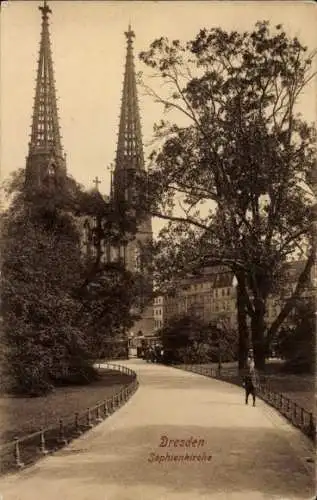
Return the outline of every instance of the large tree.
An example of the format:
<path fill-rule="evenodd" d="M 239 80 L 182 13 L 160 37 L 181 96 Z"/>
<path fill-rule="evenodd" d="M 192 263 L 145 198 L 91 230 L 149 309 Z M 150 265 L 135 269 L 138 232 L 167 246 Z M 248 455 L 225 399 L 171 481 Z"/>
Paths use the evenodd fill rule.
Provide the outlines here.
<path fill-rule="evenodd" d="M 102 264 L 101 259 L 102 242 L 121 242 L 129 220 L 124 225 L 122 220 L 107 212 L 107 205 L 96 200 L 95 193 L 86 193 L 69 177 L 65 187 L 57 192 L 45 188 L 34 197 L 24 190 L 24 169 L 14 173 L 4 187 L 10 202 L 8 207 L 1 215 L 1 282 L 2 352 L 5 356 L 4 365 L 12 387 L 18 391 L 33 394 L 41 394 L 50 390 L 54 384 L 76 381 L 88 381 L 94 377 L 93 363 L 104 351 L 108 341 L 117 338 L 133 321 L 131 308 L 143 290 L 141 277 L 127 272 L 121 264 Z M 82 248 L 81 219 L 84 215 L 94 221 L 94 257 L 89 260 L 83 258 Z"/>
<path fill-rule="evenodd" d="M 80 359 L 82 363 L 87 359 L 84 336 L 74 320 L 76 311 L 79 305 L 73 293 L 80 283 L 83 270 L 80 263 L 79 235 L 73 220 L 67 213 L 43 208 L 27 201 L 22 190 L 18 190 L 8 209 L 1 215 L 1 304 L 3 323 L 3 346 L 6 350 L 6 372 L 10 377 L 12 385 L 15 390 L 32 394 L 40 394 L 49 390 L 57 379 L 67 376 L 76 359 L 77 366 Z"/>
<path fill-rule="evenodd" d="M 193 41 L 183 43 L 162 38 L 153 42 L 148 51 L 141 53 L 140 58 L 163 83 L 158 91 L 144 84 L 147 92 L 168 111 L 173 111 L 173 123 L 163 121 L 155 127 L 155 136 L 160 143 L 151 156 L 151 172 L 148 179 L 148 202 L 154 215 L 170 221 L 159 243 L 161 262 L 170 262 L 177 274 L 191 267 L 198 267 L 204 263 L 225 265 L 233 271 L 237 279 L 240 339 L 245 340 L 247 314 L 250 318 L 257 368 L 263 368 L 268 344 L 291 310 L 307 282 L 315 256 L 314 243 L 311 236 L 312 214 L 312 199 L 302 186 L 310 176 L 314 167 L 316 139 L 314 127 L 306 123 L 296 110 L 302 92 L 315 75 L 311 70 L 313 57 L 297 38 L 289 38 L 280 24 L 271 30 L 268 22 L 258 22 L 253 31 L 241 33 L 234 31 L 229 33 L 219 28 L 201 30 Z M 298 252 L 305 256 L 306 265 L 299 277 L 294 293 L 284 304 L 280 313 L 270 326 L 265 323 L 265 316 L 268 297 L 277 289 L 284 273 L 287 261 Z"/>

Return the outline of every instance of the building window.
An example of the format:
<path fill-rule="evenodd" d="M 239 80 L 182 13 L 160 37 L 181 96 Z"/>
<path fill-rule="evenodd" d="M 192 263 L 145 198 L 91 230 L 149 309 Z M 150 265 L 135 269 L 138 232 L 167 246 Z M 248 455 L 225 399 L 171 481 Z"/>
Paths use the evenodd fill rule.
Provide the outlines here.
<path fill-rule="evenodd" d="M 136 247 L 134 253 L 134 266 L 136 271 L 140 271 L 141 269 L 141 261 L 140 248 L 138 247 Z"/>
<path fill-rule="evenodd" d="M 50 163 L 48 167 L 48 173 L 49 177 L 53 178 L 54 176 L 55 178 L 55 167 L 54 163 Z"/>

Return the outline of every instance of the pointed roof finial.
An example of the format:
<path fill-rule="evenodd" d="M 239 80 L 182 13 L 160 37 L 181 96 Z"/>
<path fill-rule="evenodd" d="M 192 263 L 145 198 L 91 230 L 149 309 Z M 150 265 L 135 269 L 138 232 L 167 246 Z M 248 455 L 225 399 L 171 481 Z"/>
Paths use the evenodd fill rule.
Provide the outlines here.
<path fill-rule="evenodd" d="M 95 190 L 98 191 L 99 191 L 99 189 L 98 185 L 102 183 L 101 182 L 98 177 L 97 175 L 93 181 L 94 185 L 95 183 Z"/>
<path fill-rule="evenodd" d="M 128 30 L 129 31 L 125 32 L 125 35 L 127 39 L 128 43 L 132 43 L 133 38 L 135 37 L 135 33 L 134 32 L 131 28 L 131 24 L 129 22 Z"/>
<path fill-rule="evenodd" d="M 43 5 L 38 7 L 41 12 L 42 12 L 42 16 L 43 20 L 48 18 L 48 14 L 51 13 L 52 13 L 52 11 L 48 5 L 46 0 L 44 0 L 44 1 Z"/>

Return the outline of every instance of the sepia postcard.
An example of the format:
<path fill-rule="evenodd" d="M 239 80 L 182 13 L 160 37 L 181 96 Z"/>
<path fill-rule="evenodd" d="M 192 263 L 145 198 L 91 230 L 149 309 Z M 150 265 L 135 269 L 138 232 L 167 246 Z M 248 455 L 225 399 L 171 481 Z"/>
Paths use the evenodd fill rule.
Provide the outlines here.
<path fill-rule="evenodd" d="M 314 1 L 213 1 L 7 0 L 1 2 L 0 255 L 0 500 L 316 500 L 316 335 L 317 164 L 316 153 L 317 73 L 317 11 Z"/>

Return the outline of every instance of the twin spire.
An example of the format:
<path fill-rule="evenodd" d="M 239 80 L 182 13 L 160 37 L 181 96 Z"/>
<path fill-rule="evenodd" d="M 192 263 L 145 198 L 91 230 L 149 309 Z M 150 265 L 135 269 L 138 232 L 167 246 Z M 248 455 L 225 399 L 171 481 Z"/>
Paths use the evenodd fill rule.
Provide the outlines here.
<path fill-rule="evenodd" d="M 42 27 L 33 113 L 31 135 L 27 161 L 26 178 L 37 178 L 36 184 L 40 185 L 42 181 L 51 171 L 52 164 L 62 173 L 66 175 L 65 157 L 62 150 L 53 66 L 49 29 L 49 16 L 52 12 L 46 1 L 39 8 L 42 15 Z M 136 80 L 133 53 L 133 43 L 134 33 L 129 25 L 128 30 L 125 34 L 127 41 L 127 48 L 125 69 L 118 138 L 114 172 L 114 191 L 120 188 L 115 181 L 117 172 L 121 172 L 133 169 L 144 169 L 144 160 L 139 109 L 138 106 Z"/>
<path fill-rule="evenodd" d="M 133 168 L 144 169 L 144 164 L 142 137 L 141 132 L 140 115 L 138 106 L 136 81 L 133 52 L 133 39 L 136 35 L 131 29 L 131 25 L 125 34 L 127 41 L 127 48 L 123 90 L 119 128 L 119 132 L 117 148 L 115 169 Z"/>
<path fill-rule="evenodd" d="M 51 10 L 44 0 L 44 5 L 39 7 L 42 14 L 42 29 L 39 56 L 33 117 L 31 135 L 31 139 L 29 145 L 29 154 L 44 152 L 50 153 L 57 156 L 62 156 L 62 148 L 59 124 L 53 65 L 48 21 Z"/>

